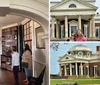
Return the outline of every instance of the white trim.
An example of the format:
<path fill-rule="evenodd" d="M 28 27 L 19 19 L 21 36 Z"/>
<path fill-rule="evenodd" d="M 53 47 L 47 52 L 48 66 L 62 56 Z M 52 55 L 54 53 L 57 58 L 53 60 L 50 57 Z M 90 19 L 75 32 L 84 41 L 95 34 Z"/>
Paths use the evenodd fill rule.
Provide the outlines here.
<path fill-rule="evenodd" d="M 68 11 L 61 11 L 59 12 L 51 12 L 51 16 L 60 16 L 73 15 L 95 15 L 95 11 L 83 11 L 85 12 L 81 11 L 75 11 L 77 12 Z"/>
<path fill-rule="evenodd" d="M 12 27 L 18 26 L 18 23 L 14 23 L 12 24 L 1 27 L 1 29 L 6 29 Z"/>
<path fill-rule="evenodd" d="M 78 52 L 78 57 L 82 57 L 83 56 L 83 52 L 81 51 Z M 81 55 L 80 56 L 80 54 L 81 54 Z"/>
<path fill-rule="evenodd" d="M 25 19 L 20 23 L 23 25 L 29 21 L 31 20 L 27 18 Z"/>

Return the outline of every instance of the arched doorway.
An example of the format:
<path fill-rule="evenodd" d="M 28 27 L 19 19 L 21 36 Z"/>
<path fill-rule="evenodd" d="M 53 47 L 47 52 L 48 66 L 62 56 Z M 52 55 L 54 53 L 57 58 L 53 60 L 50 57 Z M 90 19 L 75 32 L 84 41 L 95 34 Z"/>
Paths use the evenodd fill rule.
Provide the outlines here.
<path fill-rule="evenodd" d="M 48 1 L 42 0 L 41 1 L 37 0 L 38 1 L 32 0 L 24 0 L 26 1 L 22 0 L 23 1 L 17 0 L 18 1 L 14 0 L 5 0 L 1 2 L 0 5 L 1 5 L 0 10 L 1 14 L 0 15 L 3 16 L 8 15 L 6 14 L 21 16 L 34 20 L 39 23 L 42 27 L 44 31 L 44 36 L 43 36 L 45 40 L 45 44 L 46 42 L 45 47 L 47 48 L 43 49 L 37 49 L 36 46 L 36 41 L 35 43 L 36 38 L 35 37 L 31 38 L 33 39 L 32 46 L 33 46 L 32 50 L 33 54 L 33 58 L 38 60 L 39 57 L 39 55 L 37 55 L 38 57 L 34 57 L 35 55 L 40 53 L 41 55 L 41 52 L 44 56 L 45 60 L 44 64 L 45 64 L 47 68 L 46 69 L 45 84 L 47 85 L 49 81 L 49 59 L 48 55 L 49 57 L 48 53 L 49 55 L 48 50 L 49 46 L 48 41 L 49 43 L 48 38 L 48 26 L 49 28 L 48 23 L 49 25 L 48 20 L 49 22 L 48 16 L 49 18 L 48 11 L 48 6 L 49 8 L 48 3 Z M 40 61 L 42 62 L 42 58 Z M 34 33 L 33 36 L 35 35 Z"/>

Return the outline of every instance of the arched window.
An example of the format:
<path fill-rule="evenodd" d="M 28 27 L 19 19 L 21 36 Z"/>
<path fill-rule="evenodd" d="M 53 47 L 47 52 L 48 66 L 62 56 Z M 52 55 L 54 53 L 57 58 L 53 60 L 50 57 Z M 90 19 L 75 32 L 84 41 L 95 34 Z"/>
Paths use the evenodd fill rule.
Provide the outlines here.
<path fill-rule="evenodd" d="M 83 56 L 83 52 L 79 51 L 78 54 L 78 56 L 82 57 Z"/>
<path fill-rule="evenodd" d="M 70 3 L 69 8 L 76 8 L 76 5 L 75 4 L 71 4 Z"/>

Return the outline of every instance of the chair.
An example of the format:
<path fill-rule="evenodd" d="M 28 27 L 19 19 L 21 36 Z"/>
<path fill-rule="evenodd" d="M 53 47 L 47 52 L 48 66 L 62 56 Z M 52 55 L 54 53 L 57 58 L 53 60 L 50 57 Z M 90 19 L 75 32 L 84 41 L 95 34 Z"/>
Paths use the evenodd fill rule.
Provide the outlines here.
<path fill-rule="evenodd" d="M 45 72 L 46 67 L 44 67 L 44 68 L 38 77 L 34 77 L 30 76 L 28 79 L 29 81 L 29 85 L 42 85 L 43 81 L 43 77 Z"/>

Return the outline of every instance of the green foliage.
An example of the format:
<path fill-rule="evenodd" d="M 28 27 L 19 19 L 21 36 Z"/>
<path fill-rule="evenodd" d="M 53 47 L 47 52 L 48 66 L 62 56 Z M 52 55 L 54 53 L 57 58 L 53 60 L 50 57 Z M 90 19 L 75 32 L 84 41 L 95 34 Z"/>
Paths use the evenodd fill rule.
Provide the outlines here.
<path fill-rule="evenodd" d="M 50 49 L 51 47 L 54 51 L 58 51 L 59 47 L 61 43 L 60 43 L 54 42 L 56 43 L 51 43 L 50 45 Z M 62 44 L 67 45 L 69 43 L 64 43 Z"/>
<path fill-rule="evenodd" d="M 76 82 L 80 85 L 87 85 L 90 84 L 88 85 L 96 84 L 100 85 L 100 79 L 70 79 L 62 80 L 54 79 L 56 80 L 52 79 L 54 80 L 51 79 L 50 81 L 50 85 L 56 85 L 56 84 L 60 85 L 65 82 Z"/>

